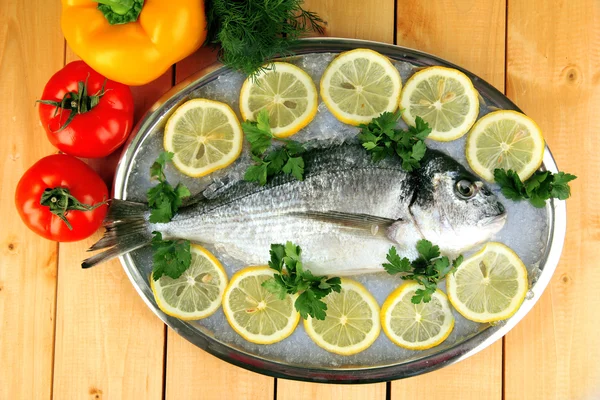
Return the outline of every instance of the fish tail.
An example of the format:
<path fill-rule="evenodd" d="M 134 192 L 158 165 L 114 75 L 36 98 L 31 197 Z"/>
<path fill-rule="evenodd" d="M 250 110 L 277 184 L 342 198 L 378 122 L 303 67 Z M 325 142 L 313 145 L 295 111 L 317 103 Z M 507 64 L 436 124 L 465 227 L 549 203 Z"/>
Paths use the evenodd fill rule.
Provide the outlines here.
<path fill-rule="evenodd" d="M 104 222 L 106 230 L 102 238 L 87 250 L 90 251 L 105 250 L 86 259 L 82 263 L 82 268 L 89 268 L 101 263 L 122 255 L 139 248 L 145 246 L 151 242 L 152 236 L 147 218 L 147 214 L 149 210 L 146 204 L 114 199 L 111 203 L 109 210 Z"/>

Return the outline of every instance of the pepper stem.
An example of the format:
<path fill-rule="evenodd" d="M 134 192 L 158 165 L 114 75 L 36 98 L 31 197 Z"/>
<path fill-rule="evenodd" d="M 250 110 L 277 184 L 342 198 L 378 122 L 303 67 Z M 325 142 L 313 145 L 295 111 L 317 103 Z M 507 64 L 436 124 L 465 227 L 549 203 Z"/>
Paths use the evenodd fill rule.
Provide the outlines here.
<path fill-rule="evenodd" d="M 98 3 L 98 8 L 104 15 L 108 22 L 112 25 L 129 23 L 137 21 L 141 12 L 143 6 L 144 0 L 92 0 Z"/>
<path fill-rule="evenodd" d="M 123 0 L 119 1 L 111 0 L 93 0 L 101 4 L 106 5 L 110 7 L 112 11 L 120 15 L 125 15 L 133 6 L 133 0 Z"/>
<path fill-rule="evenodd" d="M 90 205 L 81 203 L 78 199 L 71 195 L 69 189 L 59 187 L 55 188 L 46 188 L 40 199 L 40 205 L 48 207 L 51 212 L 60 218 L 67 225 L 70 230 L 73 230 L 72 226 L 66 217 L 69 211 L 77 210 L 78 211 L 90 211 L 106 203 L 106 201 Z"/>

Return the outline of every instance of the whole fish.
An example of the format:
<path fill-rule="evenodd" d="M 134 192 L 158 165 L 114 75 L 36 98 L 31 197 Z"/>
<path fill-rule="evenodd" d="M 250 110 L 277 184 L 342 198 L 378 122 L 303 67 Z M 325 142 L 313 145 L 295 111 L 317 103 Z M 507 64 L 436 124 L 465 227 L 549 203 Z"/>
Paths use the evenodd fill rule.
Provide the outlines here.
<path fill-rule="evenodd" d="M 191 205 L 180 210 L 170 223 L 148 223 L 149 211 L 146 205 L 115 200 L 111 206 L 106 223 L 107 233 L 91 250 L 110 248 L 84 261 L 83 266 L 88 267 L 148 244 L 154 231 L 160 231 L 164 238 L 180 238 L 203 244 L 210 244 L 248 265 L 267 264 L 271 244 L 291 241 L 302 247 L 304 266 L 314 274 L 339 276 L 381 271 L 390 247 L 395 245 L 400 256 L 416 257 L 415 243 L 422 238 L 438 245 L 443 254 L 454 256 L 488 239 L 503 227 L 506 218 L 505 209 L 485 184 L 450 157 L 433 150 L 428 150 L 420 168 L 410 173 L 403 170 L 399 159 L 387 159 L 375 164 L 359 144 L 346 144 L 338 146 L 311 150 L 305 154 L 305 180 L 299 181 L 287 175 L 277 176 L 264 187 L 243 180 L 227 184 Z"/>

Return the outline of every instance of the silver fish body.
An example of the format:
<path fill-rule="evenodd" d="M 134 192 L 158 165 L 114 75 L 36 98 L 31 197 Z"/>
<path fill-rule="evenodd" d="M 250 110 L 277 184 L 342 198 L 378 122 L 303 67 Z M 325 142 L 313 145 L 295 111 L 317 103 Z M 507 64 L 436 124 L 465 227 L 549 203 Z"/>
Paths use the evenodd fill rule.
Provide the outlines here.
<path fill-rule="evenodd" d="M 160 231 L 165 238 L 180 238 L 203 244 L 210 244 L 248 265 L 267 264 L 271 244 L 290 241 L 302 247 L 304 265 L 315 274 L 340 276 L 380 271 L 391 246 L 395 246 L 399 254 L 412 259 L 417 256 L 414 244 L 421 239 L 427 239 L 438 245 L 442 253 L 453 256 L 487 240 L 502 227 L 505 221 L 504 207 L 485 185 L 454 160 L 439 152 L 428 150 L 420 169 L 409 173 L 403 170 L 399 159 L 388 159 L 374 164 L 367 153 L 358 144 L 346 144 L 339 146 L 313 149 L 305 154 L 305 180 L 300 182 L 287 175 L 279 175 L 264 187 L 245 181 L 233 182 L 208 193 L 194 204 L 182 209 L 169 223 L 149 224 L 149 211 L 146 205 L 114 200 L 107 217 L 105 236 L 90 249 L 109 249 L 84 261 L 82 265 L 88 267 L 149 244 L 153 231 Z"/>
<path fill-rule="evenodd" d="M 406 173 L 397 159 L 374 163 L 359 145 L 347 144 L 340 146 L 313 150 L 305 155 L 305 178 L 302 182 L 281 174 L 264 187 L 242 181 L 229 184 L 213 193 L 211 197 L 183 210 L 169 223 L 151 225 L 149 229 L 159 231 L 166 237 L 187 239 L 198 243 L 211 244 L 248 265 L 267 264 L 271 244 L 291 241 L 302 247 L 304 265 L 315 274 L 339 276 L 381 271 L 387 252 L 392 245 L 397 247 L 399 254 L 412 258 L 416 257 L 415 243 L 423 237 L 438 245 L 444 254 L 455 255 L 487 239 L 504 224 L 504 208 L 484 184 L 453 160 L 440 153 L 430 150 L 419 172 Z M 469 197 L 455 191 L 459 181 L 464 188 L 467 182 L 475 192 Z"/>

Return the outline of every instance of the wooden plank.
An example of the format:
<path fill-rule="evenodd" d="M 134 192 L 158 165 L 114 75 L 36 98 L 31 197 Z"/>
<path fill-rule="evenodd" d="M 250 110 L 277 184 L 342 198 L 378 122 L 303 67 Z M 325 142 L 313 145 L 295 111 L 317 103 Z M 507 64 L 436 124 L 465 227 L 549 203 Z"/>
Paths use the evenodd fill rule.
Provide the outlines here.
<path fill-rule="evenodd" d="M 490 400 L 502 398 L 502 344 L 500 340 L 491 347 L 459 363 L 437 371 L 404 380 L 392 382 L 391 399 L 433 399 Z"/>
<path fill-rule="evenodd" d="M 166 399 L 180 399 L 193 398 L 201 394 L 202 399 L 223 399 L 223 388 L 227 387 L 227 396 L 230 398 L 266 400 L 272 398 L 274 390 L 274 379 L 269 377 L 260 375 L 234 366 L 216 358 L 193 345 L 169 329 L 167 335 Z M 202 48 L 176 65 L 176 83 L 180 82 L 189 76 L 216 61 L 216 53 L 209 48 Z"/>
<path fill-rule="evenodd" d="M 50 399 L 52 390 L 52 368 L 55 315 L 57 257 L 57 244 L 37 236 L 22 223 L 14 207 L 14 193 L 18 181 L 27 168 L 44 156 L 51 154 L 56 151 L 46 139 L 46 135 L 40 124 L 35 100 L 41 96 L 45 83 L 52 74 L 62 66 L 64 54 L 63 40 L 59 28 L 60 2 L 7 0 L 2 2 L 0 9 L 0 92 L 3 102 L 0 112 L 0 130 L 3 134 L 3 141 L 0 147 L 0 216 L 4 229 L 0 230 L 0 371 L 3 371 L 0 386 L 0 399 Z M 58 27 L 51 30 L 47 27 Z"/>
<path fill-rule="evenodd" d="M 573 173 L 579 177 L 572 185 L 573 196 L 567 203 L 568 220 L 566 240 L 561 261 L 550 284 L 539 302 L 524 320 L 506 336 L 505 398 L 509 400 L 526 399 L 596 399 L 600 394 L 600 321 L 597 316 L 597 306 L 600 302 L 600 292 L 595 285 L 600 279 L 600 270 L 597 264 L 597 251 L 600 246 L 600 212 L 598 208 L 600 164 L 598 160 L 600 121 L 597 116 L 600 102 L 600 4 L 594 0 L 570 2 L 523 1 L 509 0 L 508 9 L 507 74 L 507 92 L 510 98 L 539 124 L 561 170 Z"/>
<path fill-rule="evenodd" d="M 415 0 L 410 2 L 398 1 L 397 16 L 397 45 L 410 47 L 436 55 L 456 64 L 473 72 L 502 90 L 504 80 L 505 26 L 506 0 L 486 0 L 482 1 L 460 0 L 440 0 L 433 2 L 425 0 Z"/>
<path fill-rule="evenodd" d="M 266 376 L 251 372 L 227 363 L 209 354 L 188 342 L 169 328 L 168 333 L 166 378 L 166 400 L 174 400 L 200 398 L 205 400 L 241 399 L 264 400 L 272 400 L 274 391 L 274 379 Z"/>
<path fill-rule="evenodd" d="M 325 399 L 348 400 L 375 400 L 380 399 L 382 400 L 386 398 L 386 387 L 385 383 L 360 385 L 344 385 L 322 384 L 285 380 L 278 380 L 277 400 L 302 400 Z"/>
<path fill-rule="evenodd" d="M 394 43 L 394 0 L 351 0 L 341 3 L 335 0 L 306 0 L 304 4 L 306 9 L 315 12 L 327 22 L 325 36 L 342 37 L 371 40 L 389 43 Z M 386 383 L 367 385 L 334 385 L 316 384 L 280 379 L 277 385 L 277 399 L 313 399 L 317 398 L 330 399 L 385 399 L 386 393 Z"/>
<path fill-rule="evenodd" d="M 397 44 L 414 48 L 437 55 L 468 69 L 486 80 L 502 91 L 504 87 L 505 1 L 489 0 L 474 2 L 467 0 L 446 0 L 435 2 L 417 0 L 410 2 L 398 2 L 397 17 Z M 414 396 L 431 398 L 492 399 L 500 399 L 502 395 L 502 342 L 500 340 L 480 353 L 456 365 L 421 376 L 392 383 L 391 399 L 402 399 Z"/>
<path fill-rule="evenodd" d="M 394 39 L 394 0 L 352 0 L 341 3 L 335 0 L 305 0 L 305 8 L 318 14 L 327 22 L 325 36 L 353 38 L 393 43 Z M 384 399 L 386 395 L 386 383 L 367 385 L 334 385 L 316 384 L 280 379 L 277 385 L 277 399 L 309 399 L 318 398 L 361 399 L 365 398 L 374 399 Z"/>
<path fill-rule="evenodd" d="M 317 12 L 322 19 L 327 22 L 325 33 L 326 36 L 353 38 L 393 43 L 394 23 L 394 0 L 349 0 L 341 2 L 338 0 L 305 0 L 303 7 L 308 10 Z"/>
<path fill-rule="evenodd" d="M 54 399 L 84 398 L 101 399 L 127 399 L 131 398 L 162 399 L 163 376 L 164 324 L 149 310 L 135 290 L 117 259 L 86 271 L 81 269 L 80 261 L 86 257 L 85 250 L 101 237 L 101 232 L 97 232 L 93 237 L 80 242 L 60 245 L 58 284 L 54 387 Z M 171 70 L 157 80 L 143 87 L 133 88 L 137 120 L 156 99 L 171 87 Z M 114 156 L 90 162 L 93 167 L 100 168 L 106 178 L 113 172 L 119 151 Z M 67 56 L 67 62 L 77 58 L 69 49 Z"/>

